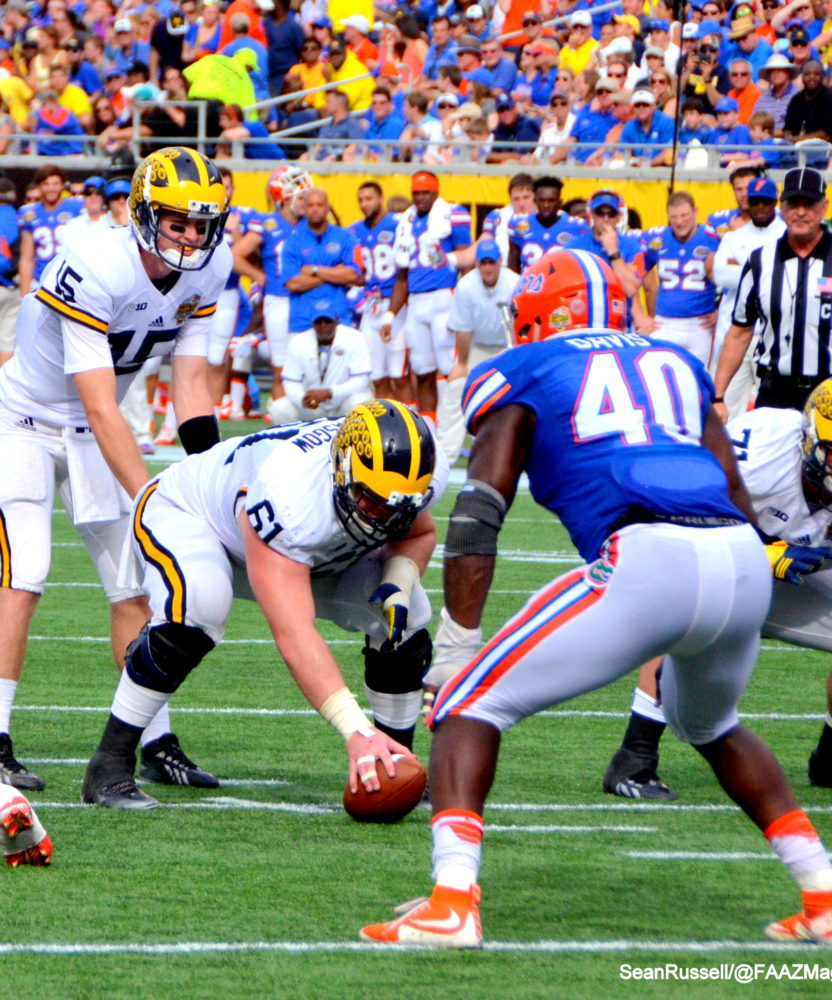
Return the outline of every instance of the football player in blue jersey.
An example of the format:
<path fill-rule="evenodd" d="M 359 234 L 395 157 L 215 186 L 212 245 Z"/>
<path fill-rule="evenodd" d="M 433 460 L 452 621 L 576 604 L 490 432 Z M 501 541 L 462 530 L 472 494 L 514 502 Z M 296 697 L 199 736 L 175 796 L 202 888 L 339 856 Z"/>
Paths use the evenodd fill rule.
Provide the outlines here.
<path fill-rule="evenodd" d="M 762 176 L 763 172 L 760 167 L 750 166 L 743 166 L 733 169 L 729 175 L 729 179 L 736 201 L 736 208 L 719 210 L 710 214 L 706 222 L 720 239 L 727 232 L 741 227 L 749 221 L 747 189 L 752 178 Z"/>
<path fill-rule="evenodd" d="M 393 288 L 389 309 L 384 315 L 380 333 L 382 340 L 390 340 L 394 321 L 403 306 L 407 305 L 406 337 L 411 369 L 416 377 L 419 412 L 436 424 L 438 403 L 437 375 L 447 376 L 453 364 L 455 339 L 448 329 L 447 320 L 458 275 L 474 263 L 474 251 L 471 245 L 471 220 L 469 212 L 462 206 L 449 203 L 439 196 L 439 179 L 430 171 L 418 171 L 411 179 L 412 206 L 403 212 L 398 222 L 394 250 L 397 275 Z"/>
<path fill-rule="evenodd" d="M 268 343 L 273 376 L 272 399 L 277 400 L 285 395 L 280 378 L 289 337 L 289 293 L 284 280 L 284 265 L 287 240 L 304 215 L 303 193 L 313 188 L 310 175 L 296 164 L 277 167 L 267 183 L 267 193 L 276 210 L 250 218 L 247 231 L 233 246 L 235 272 L 251 279 L 264 293 L 263 309 L 265 330 Z M 259 257 L 259 265 L 250 259 Z"/>
<path fill-rule="evenodd" d="M 645 287 L 649 315 L 640 330 L 685 347 L 707 366 L 711 356 L 716 315 L 716 286 L 713 280 L 713 260 L 720 240 L 709 226 L 697 224 L 697 212 L 694 200 L 688 192 L 676 191 L 667 201 L 668 226 L 653 228 L 646 234 Z"/>
<path fill-rule="evenodd" d="M 528 215 L 534 212 L 535 207 L 533 178 L 527 173 L 518 173 L 511 178 L 509 184 L 509 203 L 501 208 L 496 208 L 489 212 L 483 221 L 480 239 L 493 239 L 497 244 L 503 259 L 507 261 L 509 252 L 508 237 L 508 226 L 512 217 L 518 215 Z"/>
<path fill-rule="evenodd" d="M 40 200 L 21 206 L 18 215 L 20 228 L 19 287 L 21 299 L 38 283 L 45 267 L 57 254 L 61 246 L 62 233 L 66 223 L 79 214 L 83 206 L 82 199 L 73 198 L 63 199 L 67 178 L 65 171 L 55 164 L 45 164 L 35 173 L 34 182 L 40 190 Z"/>
<path fill-rule="evenodd" d="M 361 317 L 360 329 L 366 337 L 371 357 L 374 392 L 377 397 L 392 398 L 406 403 L 410 397 L 403 309 L 398 315 L 389 340 L 382 341 L 381 330 L 397 275 L 394 246 L 398 215 L 384 210 L 382 186 L 371 180 L 359 186 L 357 194 L 360 209 L 364 218 L 350 226 L 349 230 L 358 242 L 364 279 L 363 293 L 357 307 Z"/>
<path fill-rule="evenodd" d="M 215 406 L 221 403 L 228 379 L 226 364 L 228 345 L 238 326 L 238 322 L 247 323 L 252 311 L 248 307 L 241 317 L 241 306 L 245 301 L 240 286 L 240 275 L 232 270 L 218 302 L 217 309 L 208 338 L 207 353 L 209 368 L 209 384 Z M 257 218 L 258 214 L 252 207 L 236 205 L 231 208 L 224 231 L 223 240 L 233 251 L 234 245 L 247 233 L 249 224 Z M 231 390 L 232 394 L 231 418 L 236 419 L 243 417 L 242 405 L 246 387 L 245 383 L 236 383 L 232 380 Z M 234 195 L 235 188 L 233 174 L 227 167 L 219 167 L 229 205 Z"/>
<path fill-rule="evenodd" d="M 587 230 L 586 223 L 561 211 L 561 195 L 563 184 L 557 177 L 545 176 L 536 178 L 533 184 L 536 213 L 525 215 L 519 214 L 512 217 L 508 224 L 508 267 L 519 274 L 535 263 L 548 251 L 564 245 L 574 236 Z"/>
<path fill-rule="evenodd" d="M 588 252 L 552 251 L 520 280 L 514 302 L 516 347 L 475 367 L 468 380 L 463 406 L 474 440 L 467 481 L 456 498 L 445 542 L 444 600 L 428 684 L 442 683 L 427 724 L 432 730 L 431 783 L 434 891 L 395 920 L 362 928 L 362 939 L 388 944 L 462 948 L 481 945 L 479 876 L 484 804 L 494 778 L 502 732 L 534 713 L 610 683 L 660 653 L 664 654 L 663 699 L 671 727 L 704 757 L 725 790 L 765 835 L 802 890 L 803 910 L 765 929 L 774 939 L 832 941 L 832 867 L 820 840 L 770 749 L 738 721 L 737 704 L 755 663 L 771 590 L 771 571 L 727 434 L 713 405 L 714 387 L 702 363 L 675 345 L 625 333 L 626 296 L 611 267 Z M 498 533 L 524 471 L 536 502 L 560 518 L 586 563 L 545 586 L 481 649 L 481 617 L 495 567 Z"/>

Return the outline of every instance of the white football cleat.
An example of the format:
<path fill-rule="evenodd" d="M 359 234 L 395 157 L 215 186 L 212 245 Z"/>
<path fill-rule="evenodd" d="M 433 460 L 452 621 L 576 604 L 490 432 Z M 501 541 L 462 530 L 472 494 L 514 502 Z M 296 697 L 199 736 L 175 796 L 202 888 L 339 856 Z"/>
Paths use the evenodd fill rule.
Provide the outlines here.
<path fill-rule="evenodd" d="M 51 863 L 53 848 L 51 840 L 25 796 L 17 789 L 9 785 L 0 784 L 0 840 L 7 865 L 14 867 L 24 865 L 45 866 Z"/>

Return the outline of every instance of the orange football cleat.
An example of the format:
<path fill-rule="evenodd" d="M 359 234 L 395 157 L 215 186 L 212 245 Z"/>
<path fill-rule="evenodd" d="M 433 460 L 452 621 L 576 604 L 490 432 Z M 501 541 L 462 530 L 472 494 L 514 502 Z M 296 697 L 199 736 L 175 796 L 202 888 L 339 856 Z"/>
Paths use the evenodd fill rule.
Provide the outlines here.
<path fill-rule="evenodd" d="M 360 936 L 362 940 L 379 943 L 440 948 L 479 948 L 483 941 L 478 906 L 481 894 L 478 885 L 466 891 L 437 885 L 429 899 L 417 899 L 402 917 L 390 922 L 368 925 L 361 929 Z"/>
<path fill-rule="evenodd" d="M 46 866 L 51 863 L 53 848 L 52 842 L 28 801 L 22 794 L 11 786 L 0 785 L 0 838 L 7 865 L 13 867 L 24 865 Z"/>

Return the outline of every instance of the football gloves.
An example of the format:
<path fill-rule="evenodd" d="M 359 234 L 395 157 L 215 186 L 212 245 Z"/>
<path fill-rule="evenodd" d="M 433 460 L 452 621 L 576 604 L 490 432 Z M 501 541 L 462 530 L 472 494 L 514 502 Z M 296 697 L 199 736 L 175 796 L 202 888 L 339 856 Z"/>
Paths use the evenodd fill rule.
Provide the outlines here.
<path fill-rule="evenodd" d="M 385 564 L 381 583 L 369 598 L 369 605 L 380 606 L 387 625 L 387 636 L 379 648 L 379 652 L 386 653 L 391 651 L 401 642 L 407 625 L 412 588 L 418 583 L 420 576 L 418 566 L 409 558 L 397 555 L 390 558 Z"/>
<path fill-rule="evenodd" d="M 783 540 L 779 540 L 764 546 L 775 578 L 800 586 L 804 575 L 810 574 L 820 569 L 824 560 L 832 558 L 832 546 L 808 546 L 791 544 Z"/>

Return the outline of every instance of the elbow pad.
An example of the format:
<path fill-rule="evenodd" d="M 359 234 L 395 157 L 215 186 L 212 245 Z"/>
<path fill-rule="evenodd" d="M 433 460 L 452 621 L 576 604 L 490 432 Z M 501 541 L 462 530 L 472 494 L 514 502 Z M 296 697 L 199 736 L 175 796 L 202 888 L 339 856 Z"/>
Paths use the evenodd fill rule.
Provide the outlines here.
<path fill-rule="evenodd" d="M 478 480 L 468 480 L 459 493 L 451 515 L 444 550 L 446 558 L 455 558 L 468 555 L 497 556 L 497 537 L 502 525 L 507 509 L 505 498 L 491 486 Z"/>

